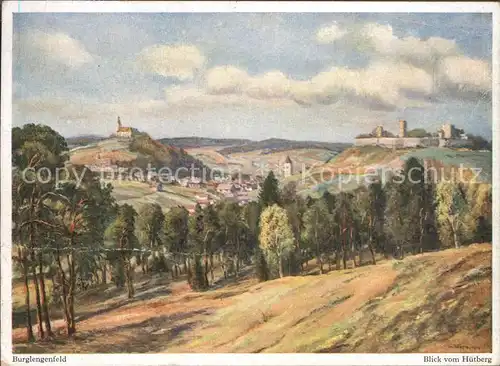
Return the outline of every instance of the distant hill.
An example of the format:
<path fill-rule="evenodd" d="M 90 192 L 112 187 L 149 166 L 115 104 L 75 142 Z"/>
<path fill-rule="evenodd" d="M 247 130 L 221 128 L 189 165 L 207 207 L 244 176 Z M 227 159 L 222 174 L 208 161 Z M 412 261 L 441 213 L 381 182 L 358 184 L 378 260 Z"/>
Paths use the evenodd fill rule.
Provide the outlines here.
<path fill-rule="evenodd" d="M 130 140 L 115 138 L 117 137 L 106 138 L 94 142 L 86 146 L 81 147 L 72 151 L 70 158 L 71 163 L 81 165 L 96 165 L 109 164 L 127 168 L 138 167 L 145 170 L 149 165 L 157 169 L 168 167 L 175 175 L 175 170 L 182 167 L 190 170 L 192 165 L 195 169 L 195 176 L 198 176 L 202 168 L 208 169 L 201 161 L 188 154 L 181 148 L 163 144 L 153 139 L 147 133 L 139 133 Z M 184 171 L 183 175 L 190 175 L 190 171 Z"/>
<path fill-rule="evenodd" d="M 353 145 L 349 143 L 335 143 L 311 141 L 300 141 L 273 138 L 260 141 L 251 141 L 241 145 L 228 147 L 217 151 L 223 155 L 227 155 L 237 153 L 243 153 L 258 150 L 264 150 L 264 153 L 280 152 L 281 151 L 301 149 L 324 149 L 339 152 Z"/>
<path fill-rule="evenodd" d="M 65 138 L 65 139 L 67 143 L 70 148 L 73 147 L 84 146 L 101 141 L 106 139 L 107 138 L 103 136 L 93 135 L 81 135 L 79 136 L 71 137 Z"/>
<path fill-rule="evenodd" d="M 345 150 L 322 165 L 316 167 L 309 172 L 314 179 L 307 181 L 299 187 L 304 195 L 311 194 L 317 197 L 327 190 L 334 194 L 341 190 L 348 190 L 355 189 L 365 181 L 354 178 L 377 171 L 383 175 L 393 169 L 399 169 L 403 167 L 406 160 L 412 157 L 419 159 L 422 164 L 429 169 L 434 168 L 439 177 L 451 178 L 451 174 L 459 174 L 459 169 L 463 170 L 463 177 L 467 179 L 472 178 L 474 169 L 479 169 L 478 181 L 488 183 L 492 182 L 492 151 L 464 151 L 448 148 L 434 148 L 436 147 L 417 149 L 418 148 L 393 150 L 375 146 L 365 146 L 363 147 L 352 147 Z M 302 177 L 298 174 L 289 178 L 289 180 L 300 182 Z M 347 179 L 348 171 L 352 174 L 351 179 Z M 343 183 L 340 189 L 339 183 Z"/>
<path fill-rule="evenodd" d="M 218 146 L 241 145 L 253 142 L 251 140 L 243 139 L 231 139 L 217 138 L 195 137 L 179 137 L 175 138 L 164 138 L 157 140 L 163 144 L 174 146 L 180 148 L 190 148 L 203 147 Z"/>

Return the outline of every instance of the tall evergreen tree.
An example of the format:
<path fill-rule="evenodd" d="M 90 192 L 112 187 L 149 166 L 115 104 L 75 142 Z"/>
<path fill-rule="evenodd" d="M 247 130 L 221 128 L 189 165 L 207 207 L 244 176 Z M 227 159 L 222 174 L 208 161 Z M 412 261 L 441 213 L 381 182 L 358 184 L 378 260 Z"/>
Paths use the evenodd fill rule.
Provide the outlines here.
<path fill-rule="evenodd" d="M 263 183 L 262 187 L 259 193 L 259 203 L 261 208 L 263 209 L 274 204 L 280 204 L 280 194 L 278 181 L 275 176 L 273 171 L 270 171 Z"/>
<path fill-rule="evenodd" d="M 184 255 L 187 251 L 187 244 L 189 228 L 188 226 L 189 218 L 189 212 L 183 207 L 173 207 L 165 214 L 164 235 L 167 251 L 170 253 L 174 263 L 173 276 L 177 277 L 180 272 L 180 264 L 184 264 Z"/>
<path fill-rule="evenodd" d="M 125 274 L 128 296 L 130 298 L 134 297 L 133 276 L 133 269 L 131 261 L 133 254 L 133 249 L 138 243 L 135 233 L 135 226 L 137 213 L 133 207 L 127 204 L 125 204 L 119 207 L 116 219 L 108 229 L 109 233 L 117 245 L 117 248 L 121 255 L 122 266 Z"/>
<path fill-rule="evenodd" d="M 149 258 L 151 258 L 153 263 L 158 267 L 158 263 L 165 263 L 165 259 L 161 250 L 164 221 L 165 217 L 159 204 L 145 204 L 140 209 L 138 213 L 137 228 L 139 241 L 142 248 L 146 249 L 141 258 L 141 263 L 144 274 L 150 271 Z"/>

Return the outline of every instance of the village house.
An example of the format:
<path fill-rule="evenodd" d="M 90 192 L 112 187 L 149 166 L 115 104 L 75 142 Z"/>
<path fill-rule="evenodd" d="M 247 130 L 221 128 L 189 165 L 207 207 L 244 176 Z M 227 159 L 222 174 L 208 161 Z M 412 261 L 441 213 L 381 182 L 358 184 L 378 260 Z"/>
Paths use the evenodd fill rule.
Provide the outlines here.
<path fill-rule="evenodd" d="M 222 183 L 217 186 L 217 192 L 226 196 L 227 195 L 233 194 L 237 192 L 239 190 L 237 186 L 235 184 L 231 183 Z"/>
<path fill-rule="evenodd" d="M 293 165 L 292 161 L 288 155 L 287 155 L 283 163 L 283 174 L 284 178 L 286 178 L 292 175 L 293 175 Z"/>
<path fill-rule="evenodd" d="M 203 208 L 207 207 L 209 205 L 214 204 L 214 200 L 212 199 L 207 195 L 203 195 L 199 194 L 201 195 L 195 195 L 195 198 L 198 204 Z"/>
<path fill-rule="evenodd" d="M 204 185 L 201 179 L 202 178 L 193 177 L 189 177 L 191 178 L 184 178 L 179 181 L 180 185 L 184 187 L 197 189 L 198 188 L 202 188 Z"/>

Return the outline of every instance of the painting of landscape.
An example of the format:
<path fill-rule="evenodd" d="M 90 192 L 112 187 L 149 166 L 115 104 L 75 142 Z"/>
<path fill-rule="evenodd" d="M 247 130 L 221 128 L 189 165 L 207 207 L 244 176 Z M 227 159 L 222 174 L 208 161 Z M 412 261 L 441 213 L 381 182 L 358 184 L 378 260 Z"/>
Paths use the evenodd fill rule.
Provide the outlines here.
<path fill-rule="evenodd" d="M 492 353 L 492 14 L 467 13 L 15 13 L 13 19 L 12 234 L 12 338 L 14 353 L 388 353 Z"/>

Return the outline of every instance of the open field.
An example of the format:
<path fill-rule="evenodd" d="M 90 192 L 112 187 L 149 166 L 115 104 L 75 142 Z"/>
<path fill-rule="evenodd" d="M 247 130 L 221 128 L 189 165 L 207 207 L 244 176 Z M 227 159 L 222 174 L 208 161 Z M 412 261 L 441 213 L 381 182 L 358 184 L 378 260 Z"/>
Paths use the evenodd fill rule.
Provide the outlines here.
<path fill-rule="evenodd" d="M 167 209 L 171 207 L 180 206 L 193 206 L 197 203 L 195 196 L 199 194 L 206 194 L 206 190 L 189 188 L 173 185 L 164 185 L 162 193 L 157 191 L 147 183 L 132 181 L 112 181 L 113 189 L 113 195 L 119 204 L 129 204 L 133 206 L 137 209 L 141 206 L 147 203 L 157 203 L 162 207 Z"/>
<path fill-rule="evenodd" d="M 76 338 L 69 340 L 59 334 L 53 342 L 26 343 L 25 330 L 20 323 L 13 331 L 14 352 L 56 352 L 60 353 L 125 352 L 409 352 L 491 352 L 491 244 L 475 244 L 468 247 L 410 256 L 402 260 L 383 260 L 374 265 L 336 271 L 323 275 L 288 277 L 258 284 L 251 276 L 252 269 L 247 267 L 246 274 L 237 281 L 200 293 L 192 292 L 185 282 L 171 282 L 165 278 L 141 278 L 136 281 L 136 298 L 127 301 L 124 294 L 110 285 L 102 285 L 79 296 L 77 312 L 79 318 Z M 22 301 L 16 300 L 23 284 L 14 284 L 14 311 L 19 311 Z M 61 319 L 53 323 L 60 331 L 64 325 Z"/>
<path fill-rule="evenodd" d="M 137 154 L 129 151 L 130 142 L 126 141 L 122 141 L 116 138 L 111 138 L 96 142 L 86 146 L 74 148 L 71 152 L 70 159 L 71 163 L 80 165 L 93 164 L 98 161 L 108 159 L 112 161 L 130 162 L 135 160 L 137 158 Z"/>

